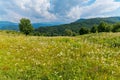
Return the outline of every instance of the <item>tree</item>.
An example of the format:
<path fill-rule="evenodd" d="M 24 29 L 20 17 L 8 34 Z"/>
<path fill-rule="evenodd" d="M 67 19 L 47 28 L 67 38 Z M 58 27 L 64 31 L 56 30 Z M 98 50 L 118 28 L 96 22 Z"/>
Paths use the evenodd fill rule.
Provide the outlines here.
<path fill-rule="evenodd" d="M 98 30 L 97 25 L 94 25 L 91 29 L 92 34 L 93 33 L 96 33 Z"/>
<path fill-rule="evenodd" d="M 110 24 L 106 26 L 105 32 L 111 32 L 112 30 L 112 26 L 113 28 L 112 24 Z"/>
<path fill-rule="evenodd" d="M 120 32 L 120 23 L 116 23 L 113 27 L 112 31 L 115 32 Z"/>
<path fill-rule="evenodd" d="M 108 32 L 112 31 L 112 24 L 104 23 L 106 22 L 101 22 L 98 27 L 98 32 Z"/>
<path fill-rule="evenodd" d="M 82 29 L 81 27 L 79 31 L 80 35 L 86 34 L 90 32 L 88 28 L 82 27 Z"/>
<path fill-rule="evenodd" d="M 72 36 L 73 34 L 72 30 L 69 29 L 65 29 L 65 35 L 68 36 Z"/>
<path fill-rule="evenodd" d="M 19 27 L 20 32 L 22 32 L 27 35 L 31 33 L 31 31 L 32 33 L 34 29 L 32 25 L 30 20 L 25 18 L 23 18 L 20 20 Z"/>
<path fill-rule="evenodd" d="M 98 27 L 98 32 L 106 32 L 106 29 L 107 23 L 103 22 L 101 22 Z"/>

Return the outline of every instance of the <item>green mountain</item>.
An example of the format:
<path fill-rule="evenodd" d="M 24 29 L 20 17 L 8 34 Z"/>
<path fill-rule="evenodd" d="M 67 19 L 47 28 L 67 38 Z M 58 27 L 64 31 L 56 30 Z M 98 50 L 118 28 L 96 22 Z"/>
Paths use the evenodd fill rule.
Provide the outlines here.
<path fill-rule="evenodd" d="M 43 34 L 52 35 L 64 35 L 66 29 L 69 29 L 73 31 L 74 32 L 78 33 L 81 26 L 82 27 L 86 27 L 90 28 L 94 25 L 98 25 L 99 23 L 104 21 L 105 22 L 111 24 L 115 23 L 120 22 L 120 17 L 107 17 L 105 18 L 96 18 L 84 19 L 80 19 L 76 21 L 69 24 L 60 25 L 56 26 L 41 27 L 40 27 L 37 29 L 35 30 Z"/>
<path fill-rule="evenodd" d="M 120 17 L 109 17 L 105 18 L 97 18 L 85 19 L 80 19 L 74 22 L 85 22 L 83 21 L 88 22 L 90 22 L 88 21 L 93 22 L 98 22 L 102 21 L 110 23 L 115 23 L 120 21 Z"/>

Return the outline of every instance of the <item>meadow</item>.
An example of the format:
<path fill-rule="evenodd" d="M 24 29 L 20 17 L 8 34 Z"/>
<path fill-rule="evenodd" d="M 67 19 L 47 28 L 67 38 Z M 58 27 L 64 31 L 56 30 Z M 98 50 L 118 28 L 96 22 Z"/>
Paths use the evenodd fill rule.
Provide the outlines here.
<path fill-rule="evenodd" d="M 53 37 L 33 36 L 26 36 L 22 34 L 11 32 L 4 31 L 0 31 L 0 80 L 119 80 L 120 78 L 120 33 L 102 33 L 88 34 L 79 36 L 71 37 L 63 37 L 65 36 Z"/>

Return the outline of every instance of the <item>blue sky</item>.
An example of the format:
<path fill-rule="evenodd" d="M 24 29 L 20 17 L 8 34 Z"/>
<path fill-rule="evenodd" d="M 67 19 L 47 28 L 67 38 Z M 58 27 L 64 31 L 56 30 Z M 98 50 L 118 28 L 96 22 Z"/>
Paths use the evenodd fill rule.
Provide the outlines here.
<path fill-rule="evenodd" d="M 102 17 L 119 16 L 120 16 L 120 0 L 10 0 L 4 1 L 6 0 L 0 0 L 0 21 L 6 21 L 19 22 L 20 19 L 24 17 L 24 18 L 28 18 L 33 22 L 72 22 L 78 19 L 83 18 L 87 18 Z"/>

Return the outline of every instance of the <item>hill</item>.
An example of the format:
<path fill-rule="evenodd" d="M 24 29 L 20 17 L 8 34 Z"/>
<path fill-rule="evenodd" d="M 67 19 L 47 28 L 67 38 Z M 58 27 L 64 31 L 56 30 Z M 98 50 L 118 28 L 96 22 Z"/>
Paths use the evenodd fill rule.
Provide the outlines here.
<path fill-rule="evenodd" d="M 80 19 L 74 22 L 91 22 L 89 21 L 94 22 L 97 24 L 97 22 L 104 21 L 104 22 L 113 23 L 120 22 L 120 17 L 109 17 L 105 18 L 97 18 L 85 19 Z"/>
<path fill-rule="evenodd" d="M 71 30 L 77 34 L 78 34 L 80 27 L 85 27 L 90 28 L 94 25 L 98 25 L 99 23 L 103 21 L 108 23 L 111 24 L 115 23 L 120 22 L 120 17 L 109 17 L 105 18 L 96 18 L 84 19 L 80 19 L 76 21 L 69 24 L 65 24 L 61 22 L 52 22 L 38 23 L 32 23 L 32 24 L 36 30 L 35 31 L 39 32 L 43 35 L 47 35 L 50 36 L 48 35 L 53 36 L 60 35 L 60 36 L 65 34 L 65 30 L 67 29 Z M 0 29 L 3 30 L 14 30 L 18 31 L 18 23 L 16 23 L 5 21 L 0 21 Z"/>
<path fill-rule="evenodd" d="M 120 78 L 120 64 L 119 66 L 120 58 L 120 33 L 104 33 L 90 34 L 81 36 L 71 37 L 43 37 L 27 36 L 19 34 L 16 34 L 0 31 L 0 80 L 107 80 L 119 80 Z"/>
<path fill-rule="evenodd" d="M 33 27 L 36 28 L 49 26 L 52 26 L 64 24 L 63 22 L 45 22 L 41 23 L 32 23 Z"/>
<path fill-rule="evenodd" d="M 18 23 L 15 23 L 7 21 L 0 21 L 0 29 L 3 30 L 18 30 Z"/>
<path fill-rule="evenodd" d="M 65 30 L 68 29 L 72 30 L 74 32 L 78 33 L 80 28 L 81 27 L 85 27 L 90 28 L 94 25 L 98 25 L 99 23 L 104 21 L 105 22 L 111 24 L 115 23 L 120 22 L 120 17 L 109 17 L 105 18 L 96 18 L 84 19 L 80 19 L 76 21 L 69 24 L 66 24 L 57 26 L 45 27 L 41 27 L 35 30 L 37 31 L 44 34 L 51 35 L 64 35 Z"/>
<path fill-rule="evenodd" d="M 11 22 L 7 21 L 0 21 L 0 29 L 3 30 L 14 30 L 18 31 L 19 27 L 18 29 L 18 23 Z M 32 23 L 33 27 L 35 28 L 42 27 L 51 26 L 63 24 L 65 23 L 61 22 L 44 22 L 42 23 Z"/>

